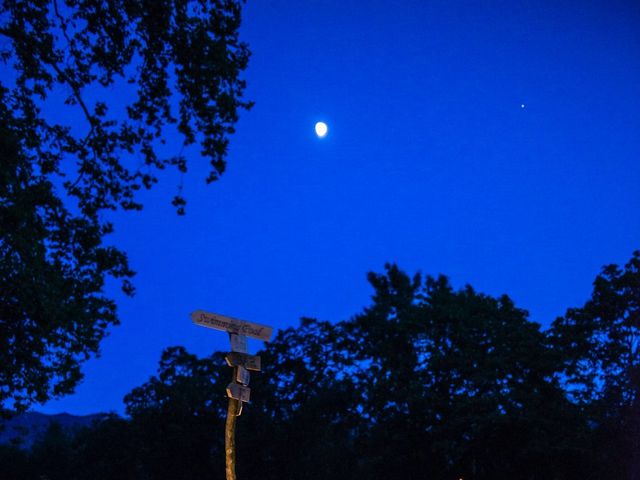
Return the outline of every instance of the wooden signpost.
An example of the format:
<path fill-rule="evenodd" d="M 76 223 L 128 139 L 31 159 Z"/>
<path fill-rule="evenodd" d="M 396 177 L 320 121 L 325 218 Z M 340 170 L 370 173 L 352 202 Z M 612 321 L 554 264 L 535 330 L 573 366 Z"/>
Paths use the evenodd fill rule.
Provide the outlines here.
<path fill-rule="evenodd" d="M 248 387 L 241 385 L 237 383 L 230 383 L 227 388 L 227 393 L 228 397 L 237 400 L 248 403 L 250 398 L 250 390 Z"/>
<path fill-rule="evenodd" d="M 201 310 L 197 310 L 191 314 L 192 321 L 199 325 L 210 328 L 229 332 L 231 334 L 255 338 L 260 340 L 269 341 L 272 334 L 272 328 L 267 326 L 257 324 L 213 313 L 206 312 Z"/>
<path fill-rule="evenodd" d="M 235 381 L 240 384 L 245 386 L 249 384 L 250 376 L 250 375 L 249 371 L 245 368 L 241 366 L 237 366 L 235 372 L 236 374 Z"/>
<path fill-rule="evenodd" d="M 247 337 L 242 335 L 233 334 L 229 334 L 231 346 L 231 350 L 234 352 L 239 352 L 246 353 L 248 348 L 247 341 Z"/>
<path fill-rule="evenodd" d="M 251 355 L 234 351 L 229 353 L 225 358 L 226 362 L 230 367 L 241 366 L 248 370 L 257 371 L 261 371 L 261 358 L 258 356 Z"/>
<path fill-rule="evenodd" d="M 226 476 L 227 480 L 236 480 L 235 467 L 235 430 L 236 418 L 241 414 L 244 403 L 248 403 L 250 399 L 250 390 L 248 386 L 250 379 L 250 371 L 261 371 L 261 360 L 259 356 L 248 354 L 247 337 L 250 337 L 269 342 L 273 328 L 213 313 L 197 310 L 191 314 L 192 321 L 198 325 L 209 328 L 228 332 L 230 338 L 231 350 L 225 357 L 227 364 L 233 368 L 232 382 L 228 385 L 226 390 L 229 401 L 225 430 L 225 440 Z"/>

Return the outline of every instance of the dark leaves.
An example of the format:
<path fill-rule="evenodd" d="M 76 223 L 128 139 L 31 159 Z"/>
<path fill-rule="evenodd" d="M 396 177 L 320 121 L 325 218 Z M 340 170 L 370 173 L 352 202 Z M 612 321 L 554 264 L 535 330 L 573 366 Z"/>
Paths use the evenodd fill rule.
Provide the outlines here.
<path fill-rule="evenodd" d="M 202 155 L 208 159 L 212 167 L 206 182 L 215 181 L 225 171 L 228 136 L 233 133 L 239 110 L 250 108 L 251 103 L 242 99 L 245 84 L 240 75 L 247 65 L 249 54 L 247 46 L 239 40 L 240 2 L 151 2 L 146 6 L 135 1 L 107 2 L 100 0 L 62 3 L 41 0 L 37 2 L 3 2 L 1 9 L 0 33 L 11 42 L 12 49 L 4 52 L 18 79 L 5 99 L 13 111 L 20 126 L 19 137 L 24 141 L 33 137 L 34 142 L 24 143 L 27 149 L 36 149 L 34 160 L 41 169 L 51 172 L 57 171 L 60 163 L 75 158 L 79 173 L 84 173 L 67 193 L 77 199 L 84 215 L 95 216 L 100 210 L 120 207 L 125 209 L 138 208 L 133 195 L 140 185 L 149 186 L 136 167 L 128 167 L 127 154 L 141 154 L 148 166 L 160 169 L 173 164 L 183 173 L 187 168 L 187 159 L 175 163 L 173 156 L 161 156 L 158 149 L 167 126 L 177 123 L 185 145 L 200 142 Z M 55 88 L 68 91 L 66 104 L 85 118 L 86 130 L 63 128 L 69 125 L 49 124 L 32 100 L 35 96 L 45 101 Z M 136 86 L 133 98 L 121 109 L 110 109 L 101 99 L 112 94 L 112 88 L 129 82 Z M 47 152 L 47 166 L 41 152 Z"/>
<path fill-rule="evenodd" d="M 134 293 L 126 253 L 104 243 L 104 237 L 114 230 L 102 213 L 112 210 L 141 210 L 136 193 L 157 183 L 157 171 L 170 166 L 187 173 L 188 155 L 167 153 L 165 137 L 170 134 L 182 135 L 184 145 L 197 143 L 212 166 L 207 183 L 220 177 L 225 168 L 228 139 L 240 110 L 251 107 L 242 97 L 246 83 L 240 78 L 250 56 L 247 46 L 238 39 L 241 1 L 175 1 L 33 0 L 0 3 L 0 34 L 2 38 L 3 83 L 0 87 L 1 166 L 0 193 L 0 402 L 13 398 L 15 408 L 71 392 L 81 377 L 78 363 L 96 353 L 109 326 L 117 323 L 115 303 L 102 294 L 107 279 L 121 280 L 124 293 Z M 186 201 L 180 193 L 172 201 L 179 215 L 185 213 Z M 61 113 L 54 118 L 44 112 Z"/>
<path fill-rule="evenodd" d="M 113 247 L 104 247 L 102 236 L 111 229 L 109 224 L 101 225 L 89 218 L 72 215 L 57 195 L 53 185 L 44 174 L 39 174 L 20 147 L 20 143 L 8 111 L 0 111 L 0 150 L 3 162 L 2 176 L 0 180 L 0 283 L 0 346 L 0 384 L 4 387 L 0 394 L 0 402 L 12 398 L 14 408 L 21 409 L 35 401 L 42 402 L 51 397 L 71 392 L 81 377 L 78 363 L 98 352 L 98 346 L 109 325 L 116 323 L 115 304 L 101 294 L 106 276 L 127 280 L 123 287 L 130 292 L 128 280 L 132 275 L 125 254 Z"/>

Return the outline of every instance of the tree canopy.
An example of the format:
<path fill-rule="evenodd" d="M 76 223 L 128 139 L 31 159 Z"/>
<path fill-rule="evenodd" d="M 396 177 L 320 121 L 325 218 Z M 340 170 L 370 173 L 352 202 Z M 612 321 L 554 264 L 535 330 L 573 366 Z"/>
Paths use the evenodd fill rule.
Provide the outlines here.
<path fill-rule="evenodd" d="M 5 106 L 0 101 L 0 148 L 3 164 L 0 180 L 0 285 L 0 402 L 12 398 L 15 408 L 24 408 L 34 401 L 43 402 L 52 395 L 59 395 L 71 391 L 80 378 L 79 361 L 96 352 L 107 325 L 117 322 L 114 302 L 101 294 L 105 277 L 125 278 L 124 289 L 129 292 L 131 287 L 126 280 L 131 274 L 124 254 L 113 247 L 103 246 L 101 238 L 106 229 L 83 216 L 72 214 L 55 192 L 52 182 L 45 176 L 34 175 L 34 165 L 27 160 Z"/>
<path fill-rule="evenodd" d="M 81 376 L 78 363 L 96 353 L 108 326 L 118 323 L 115 304 L 101 292 L 108 278 L 122 279 L 125 293 L 132 294 L 131 275 L 125 252 L 105 244 L 105 237 L 114 230 L 104 211 L 141 209 L 135 193 L 156 183 L 158 171 L 170 166 L 186 173 L 190 156 L 205 158 L 211 165 L 205 181 L 214 182 L 225 170 L 228 144 L 240 111 L 252 105 L 243 98 L 245 83 L 240 76 L 248 63 L 249 49 L 239 38 L 242 1 L 173 1 L 38 0 L 1 2 L 0 9 L 0 55 L 3 75 L 0 84 L 2 163 L 0 194 L 1 315 L 0 320 L 0 402 L 12 401 L 12 406 L 19 409 L 72 391 Z M 184 213 L 185 200 L 179 192 L 172 201 L 179 213 Z M 166 145 L 166 138 L 178 138 L 182 148 L 173 149 Z"/>
<path fill-rule="evenodd" d="M 569 309 L 564 316 L 555 320 L 550 331 L 550 338 L 563 363 L 562 372 L 568 394 L 583 408 L 585 416 L 597 427 L 599 447 L 596 455 L 614 459 L 606 474 L 622 478 L 640 479 L 640 251 L 636 251 L 623 267 L 613 264 L 605 266 L 595 280 L 591 297 L 582 307 Z"/>
<path fill-rule="evenodd" d="M 251 403 L 244 409 L 238 427 L 238 475 L 243 478 L 279 479 L 380 479 L 397 478 L 442 480 L 456 478 L 479 480 L 520 478 L 568 480 L 614 478 L 637 479 L 637 385 L 629 359 L 629 335 L 635 326 L 640 284 L 637 280 L 638 252 L 626 266 L 606 266 L 594 283 L 594 293 L 584 307 L 571 309 L 544 332 L 506 295 L 495 297 L 477 291 L 470 286 L 455 290 L 446 277 L 410 276 L 394 265 L 368 276 L 374 290 L 371 304 L 348 320 L 332 323 L 304 317 L 298 326 L 281 330 L 261 352 L 263 371 L 251 376 Z M 129 419 L 111 417 L 71 437 L 52 427 L 29 453 L 6 445 L 0 452 L 0 470 L 21 478 L 69 478 L 223 479 L 225 398 L 224 391 L 231 375 L 220 352 L 200 358 L 181 347 L 170 347 L 163 354 L 156 374 L 124 398 Z M 590 395 L 576 395 L 575 383 L 591 377 L 581 370 L 592 364 L 600 377 Z M 608 368 L 618 372 L 608 384 Z M 622 374 L 622 368 L 631 368 L 630 374 Z"/>

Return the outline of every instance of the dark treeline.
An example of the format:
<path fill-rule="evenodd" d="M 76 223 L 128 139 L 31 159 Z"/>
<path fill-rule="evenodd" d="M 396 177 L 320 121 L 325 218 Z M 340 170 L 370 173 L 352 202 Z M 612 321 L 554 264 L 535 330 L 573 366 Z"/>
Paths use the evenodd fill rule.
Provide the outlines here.
<path fill-rule="evenodd" d="M 251 376 L 252 399 L 238 423 L 238 478 L 249 480 L 318 479 L 637 479 L 639 474 L 640 380 L 638 337 L 640 326 L 640 252 L 636 252 L 625 267 L 607 266 L 595 280 L 592 296 L 581 308 L 570 309 L 544 331 L 506 296 L 495 298 L 478 292 L 469 286 L 456 291 L 445 277 L 411 277 L 392 265 L 382 274 L 370 274 L 369 280 L 375 290 L 371 305 L 349 320 L 335 324 L 304 318 L 298 327 L 281 331 L 261 353 L 264 372 Z M 124 397 L 128 418 L 113 416 L 73 435 L 53 425 L 29 452 L 14 446 L 1 446 L 2 479 L 224 479 L 223 429 L 227 403 L 224 392 L 231 375 L 221 352 L 202 359 L 177 346 L 164 351 L 156 375 Z"/>

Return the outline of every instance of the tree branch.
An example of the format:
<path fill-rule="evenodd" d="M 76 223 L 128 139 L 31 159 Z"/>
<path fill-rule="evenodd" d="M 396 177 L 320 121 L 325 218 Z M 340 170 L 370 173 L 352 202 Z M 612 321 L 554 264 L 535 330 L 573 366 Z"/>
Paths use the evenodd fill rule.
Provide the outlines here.
<path fill-rule="evenodd" d="M 32 41 L 31 44 L 36 46 L 38 55 L 43 63 L 52 67 L 57 74 L 68 84 L 72 91 L 74 97 L 82 109 L 87 120 L 91 127 L 90 135 L 93 131 L 94 119 L 81 96 L 80 89 L 70 77 L 62 70 L 60 68 L 55 61 L 47 59 L 46 51 L 42 47 L 38 41 Z M 22 42 L 26 44 L 26 35 L 20 32 L 16 32 L 15 29 L 0 28 L 0 35 L 3 35 L 15 42 Z"/>

